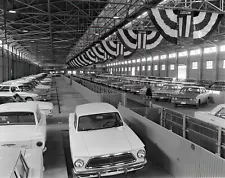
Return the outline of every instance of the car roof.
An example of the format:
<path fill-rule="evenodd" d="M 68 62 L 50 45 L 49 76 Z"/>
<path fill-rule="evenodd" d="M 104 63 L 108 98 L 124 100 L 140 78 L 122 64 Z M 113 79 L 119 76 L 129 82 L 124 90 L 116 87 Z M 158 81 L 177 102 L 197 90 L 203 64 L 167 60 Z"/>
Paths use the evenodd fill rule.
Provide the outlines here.
<path fill-rule="evenodd" d="M 0 147 L 0 171 L 1 169 L 0 173 L 0 177 L 2 178 L 6 177 L 10 177 L 12 173 L 12 171 L 13 171 L 17 161 L 20 154 L 20 148 L 8 148 Z"/>
<path fill-rule="evenodd" d="M 29 103 L 23 102 L 17 102 L 19 103 L 15 102 L 17 103 L 9 103 L 1 104 L 0 107 L 0 112 L 9 112 L 13 111 L 20 112 L 36 112 L 38 106 L 37 103 L 33 103 L 27 102 Z"/>
<path fill-rule="evenodd" d="M 114 112 L 118 112 L 118 110 L 113 106 L 107 103 L 100 102 L 96 102 L 94 103 L 90 103 L 79 105 L 76 107 L 75 112 L 77 116 L 78 117 L 86 115 L 89 115 L 101 113 Z"/>

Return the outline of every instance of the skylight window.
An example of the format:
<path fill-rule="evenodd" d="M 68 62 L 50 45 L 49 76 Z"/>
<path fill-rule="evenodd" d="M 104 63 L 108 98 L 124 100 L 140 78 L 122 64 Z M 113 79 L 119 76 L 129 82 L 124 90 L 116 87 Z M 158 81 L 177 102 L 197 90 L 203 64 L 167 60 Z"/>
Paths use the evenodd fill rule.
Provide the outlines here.
<path fill-rule="evenodd" d="M 159 56 L 155 56 L 154 55 L 153 60 L 159 60 Z"/>
<path fill-rule="evenodd" d="M 128 64 L 131 64 L 131 60 L 130 61 L 129 59 Z"/>
<path fill-rule="evenodd" d="M 140 59 L 137 59 L 137 63 L 141 62 L 140 61 Z"/>
<path fill-rule="evenodd" d="M 178 55 L 179 57 L 183 57 L 187 56 L 187 51 L 182 51 L 184 52 L 179 52 Z"/>
<path fill-rule="evenodd" d="M 152 57 L 150 55 L 147 59 L 147 61 L 151 61 L 152 59 Z"/>
<path fill-rule="evenodd" d="M 171 53 L 170 55 L 169 53 L 169 58 L 175 58 L 176 57 L 176 53 Z"/>
<path fill-rule="evenodd" d="M 200 49 L 195 49 L 197 50 L 192 50 L 190 51 L 190 55 L 200 55 L 201 53 Z"/>
<path fill-rule="evenodd" d="M 142 58 L 142 62 L 145 62 L 146 60 L 146 58 Z"/>
<path fill-rule="evenodd" d="M 136 60 L 132 60 L 132 63 L 136 63 Z"/>
<path fill-rule="evenodd" d="M 216 47 L 207 47 L 209 48 L 204 48 L 204 52 L 205 54 L 210 53 L 215 53 L 216 51 Z"/>
<path fill-rule="evenodd" d="M 162 55 L 161 54 L 160 59 L 166 59 L 166 55 Z"/>

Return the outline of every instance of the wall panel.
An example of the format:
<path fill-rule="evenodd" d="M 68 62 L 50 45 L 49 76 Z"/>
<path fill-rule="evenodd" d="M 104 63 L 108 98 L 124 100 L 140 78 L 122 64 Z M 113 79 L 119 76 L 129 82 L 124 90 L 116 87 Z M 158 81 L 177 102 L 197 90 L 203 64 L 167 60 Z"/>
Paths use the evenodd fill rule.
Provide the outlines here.
<path fill-rule="evenodd" d="M 199 80 L 200 79 L 200 75 L 199 71 L 200 72 L 199 68 L 200 62 L 199 62 L 201 58 L 201 55 L 193 55 L 195 56 L 190 56 L 189 66 L 187 66 L 187 70 L 190 70 L 188 71 L 189 73 L 189 78 L 191 78 Z M 198 69 L 192 69 L 192 62 L 198 62 Z"/>
<path fill-rule="evenodd" d="M 216 80 L 216 65 L 217 53 L 211 53 L 209 54 L 203 54 L 203 62 L 202 75 L 202 79 L 207 80 L 214 80 L 212 81 Z M 207 60 L 208 61 L 213 61 L 213 68 L 211 69 L 206 69 Z"/>

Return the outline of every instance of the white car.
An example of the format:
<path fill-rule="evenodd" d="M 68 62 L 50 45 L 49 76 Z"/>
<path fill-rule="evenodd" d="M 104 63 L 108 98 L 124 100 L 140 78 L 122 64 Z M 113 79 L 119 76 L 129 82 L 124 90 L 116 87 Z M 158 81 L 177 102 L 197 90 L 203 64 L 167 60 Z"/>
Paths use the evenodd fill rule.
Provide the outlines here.
<path fill-rule="evenodd" d="M 69 118 L 69 134 L 71 155 L 74 166 L 73 170 L 73 174 L 78 177 L 95 177 L 113 175 L 124 173 L 141 169 L 143 168 L 147 161 L 145 157 L 146 153 L 145 146 L 135 133 L 133 132 L 123 120 L 118 110 L 108 103 L 90 103 L 77 106 L 74 113 L 70 113 Z"/>
<path fill-rule="evenodd" d="M 0 177 L 3 178 L 43 178 L 43 156 L 41 151 L 36 149 L 28 149 L 12 148 L 8 148 L 11 146 L 6 146 L 5 148 L 1 147 L 0 150 Z"/>
<path fill-rule="evenodd" d="M 212 110 L 213 111 L 205 112 L 199 111 L 195 112 L 194 117 L 202 121 L 215 125 L 220 127 L 225 128 L 225 104 L 221 104 L 219 105 Z"/>
<path fill-rule="evenodd" d="M 32 101 L 41 100 L 41 98 L 38 94 L 26 92 L 21 91 L 21 88 L 20 90 L 19 85 L 13 85 L 9 84 L 7 85 L 3 84 L 5 85 L 0 85 L 0 92 L 8 92 L 15 93 L 19 93 L 21 97 L 27 101 L 30 101 L 28 100 Z"/>
<path fill-rule="evenodd" d="M 49 102 L 37 101 L 27 101 L 22 98 L 18 93 L 2 92 L 0 92 L 0 104 L 10 103 L 17 102 L 27 102 L 34 103 L 38 104 L 39 107 L 42 112 L 45 113 L 46 117 L 48 118 L 52 118 L 53 114 L 53 103 Z"/>
<path fill-rule="evenodd" d="M 8 103 L 0 105 L 0 147 L 3 146 L 10 144 L 12 147 L 33 148 L 41 149 L 44 151 L 46 150 L 45 146 L 46 138 L 46 118 L 45 114 L 41 112 L 37 104 L 35 103 L 30 103 L 24 102 L 26 103 Z"/>

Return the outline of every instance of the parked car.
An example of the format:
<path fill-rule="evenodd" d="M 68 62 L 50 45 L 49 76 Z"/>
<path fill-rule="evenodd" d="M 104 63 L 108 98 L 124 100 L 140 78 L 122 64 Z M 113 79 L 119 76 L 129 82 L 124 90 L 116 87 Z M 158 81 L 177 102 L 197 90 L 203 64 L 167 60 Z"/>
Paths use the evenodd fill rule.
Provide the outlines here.
<path fill-rule="evenodd" d="M 45 113 L 46 117 L 48 118 L 52 118 L 53 114 L 53 103 L 49 102 L 37 101 L 27 101 L 22 98 L 18 93 L 2 92 L 0 92 L 0 104 L 10 103 L 21 102 L 29 102 L 38 104 L 39 107 L 42 112 Z"/>
<path fill-rule="evenodd" d="M 117 109 L 108 103 L 89 103 L 77 106 L 74 113 L 70 113 L 69 118 L 69 131 L 70 147 L 72 159 L 74 165 L 73 172 L 76 176 L 87 177 L 91 176 L 95 177 L 120 174 L 126 172 L 138 170 L 143 168 L 147 161 L 145 157 L 146 153 L 144 144 L 122 119 L 121 115 Z"/>
<path fill-rule="evenodd" d="M 179 92 L 182 87 L 182 85 L 174 84 L 166 84 L 160 89 L 162 90 L 156 90 L 154 93 L 153 91 L 152 98 L 154 98 L 156 101 L 160 99 L 167 100 L 171 100 L 172 96 L 175 94 L 179 93 Z"/>
<path fill-rule="evenodd" d="M 41 112 L 37 104 L 33 103 L 8 103 L 0 105 L 0 146 L 4 146 L 5 144 L 9 144 L 13 147 L 32 148 L 39 148 L 43 150 L 44 151 L 46 150 L 45 146 L 46 138 L 46 118 L 45 114 Z"/>
<path fill-rule="evenodd" d="M 210 89 L 212 90 L 221 91 L 225 90 L 225 81 L 216 81 L 211 85 Z"/>
<path fill-rule="evenodd" d="M 43 156 L 41 151 L 37 149 L 27 149 L 13 148 L 9 148 L 10 146 L 11 145 L 3 147 L 0 147 L 0 177 L 3 178 L 43 178 Z"/>
<path fill-rule="evenodd" d="M 195 105 L 197 109 L 198 108 L 199 108 L 201 104 L 210 102 L 209 101 L 210 94 L 204 87 L 192 86 L 184 86 L 179 92 L 179 93 L 173 96 L 171 102 L 174 103 L 175 107 L 177 107 L 177 105 Z"/>
<path fill-rule="evenodd" d="M 195 112 L 194 116 L 195 118 L 208 123 L 215 125 L 219 127 L 225 128 L 225 104 L 221 104 L 217 106 L 213 109 L 213 110 L 205 112 L 200 111 L 196 112 Z"/>
<path fill-rule="evenodd" d="M 34 93 L 28 92 L 24 92 L 20 89 L 18 85 L 7 85 L 3 84 L 5 85 L 0 85 L 0 92 L 6 92 L 15 93 L 19 93 L 21 97 L 23 97 L 26 101 L 30 100 L 31 101 L 37 100 L 41 100 L 41 97 Z"/>

